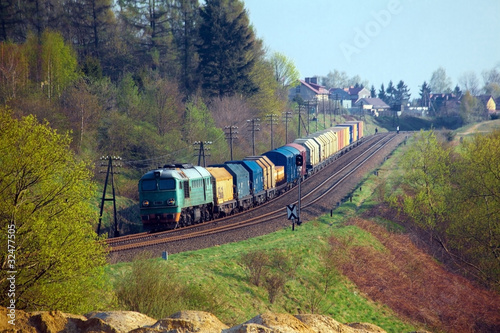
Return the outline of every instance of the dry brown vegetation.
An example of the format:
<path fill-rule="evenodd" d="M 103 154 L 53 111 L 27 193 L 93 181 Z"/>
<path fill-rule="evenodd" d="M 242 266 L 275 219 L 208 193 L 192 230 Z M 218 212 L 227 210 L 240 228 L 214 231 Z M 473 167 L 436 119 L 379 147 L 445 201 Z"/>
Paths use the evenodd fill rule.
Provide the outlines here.
<path fill-rule="evenodd" d="M 341 265 L 342 272 L 358 285 L 360 289 L 375 301 L 386 304 L 400 314 L 412 320 L 427 324 L 429 328 L 435 331 L 458 332 L 500 332 L 500 298 L 497 293 L 474 286 L 469 280 L 448 271 L 431 257 L 414 245 L 408 235 L 392 233 L 371 221 L 356 218 L 349 222 L 373 234 L 386 248 L 382 251 L 369 246 L 350 246 L 344 247 L 348 258 Z M 346 242 L 333 238 L 329 243 L 337 245 Z"/>

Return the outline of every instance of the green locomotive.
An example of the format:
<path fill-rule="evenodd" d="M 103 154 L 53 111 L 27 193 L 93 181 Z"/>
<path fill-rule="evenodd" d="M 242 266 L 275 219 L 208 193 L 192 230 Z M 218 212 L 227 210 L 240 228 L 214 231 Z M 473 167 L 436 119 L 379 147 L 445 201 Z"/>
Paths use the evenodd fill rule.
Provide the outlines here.
<path fill-rule="evenodd" d="M 143 175 L 139 182 L 140 213 L 144 229 L 154 231 L 168 229 L 172 229 L 206 221 L 211 219 L 213 215 L 213 205 L 214 201 L 211 177 L 211 174 L 204 168 L 187 164 L 175 164 L 171 165 L 166 165 L 162 168 L 150 171 Z"/>

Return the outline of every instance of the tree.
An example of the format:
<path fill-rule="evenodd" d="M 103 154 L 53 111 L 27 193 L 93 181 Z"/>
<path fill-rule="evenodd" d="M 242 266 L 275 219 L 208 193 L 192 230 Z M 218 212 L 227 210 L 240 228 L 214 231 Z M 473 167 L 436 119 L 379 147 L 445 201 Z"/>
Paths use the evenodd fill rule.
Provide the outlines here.
<path fill-rule="evenodd" d="M 379 88 L 378 98 L 382 100 L 387 103 L 388 99 L 384 86 L 384 85 L 382 82 L 380 89 Z"/>
<path fill-rule="evenodd" d="M 293 62 L 287 57 L 283 54 L 278 52 L 274 52 L 270 59 L 270 62 L 273 68 L 274 76 L 280 87 L 282 89 L 286 92 L 290 88 L 298 84 L 299 79 L 300 75 Z"/>
<path fill-rule="evenodd" d="M 372 98 L 376 98 L 377 96 L 376 90 L 374 86 L 372 84 L 370 92 L 370 97 Z"/>
<path fill-rule="evenodd" d="M 198 67 L 199 59 L 198 60 L 197 46 L 200 41 L 198 31 L 198 27 L 200 23 L 199 8 L 198 0 L 173 0 L 170 6 L 170 24 L 177 50 L 180 67 L 180 76 L 179 83 L 181 90 L 185 90 L 189 94 L 194 93 L 197 86 L 196 72 Z"/>
<path fill-rule="evenodd" d="M 431 91 L 429 86 L 425 80 L 421 87 L 419 95 L 420 95 L 420 106 L 425 107 L 429 107 L 430 105 L 430 95 Z"/>
<path fill-rule="evenodd" d="M 393 84 L 392 80 L 390 80 L 386 90 L 386 93 L 387 97 L 385 101 L 388 105 L 392 107 L 396 101 L 395 100 L 396 89 Z"/>
<path fill-rule="evenodd" d="M 498 148 L 500 141 L 500 131 L 496 130 L 492 134 L 474 136 L 471 140 L 465 140 L 460 150 L 460 159 L 457 159 L 457 172 L 453 173 L 453 180 L 459 190 L 454 192 L 453 201 L 453 216 L 450 220 L 451 224 L 447 232 L 452 248 L 460 251 L 466 260 L 476 264 L 467 266 L 474 268 L 474 275 L 480 275 L 482 279 L 500 287 L 500 231 L 500 178 L 499 170 L 496 166 L 500 165 L 500 154 Z"/>
<path fill-rule="evenodd" d="M 464 73 L 460 76 L 458 80 L 461 86 L 461 87 L 465 89 L 465 91 L 469 91 L 471 95 L 476 96 L 480 95 L 479 81 L 474 71 L 469 71 Z"/>
<path fill-rule="evenodd" d="M 76 54 L 70 45 L 66 45 L 60 33 L 47 30 L 45 30 L 40 40 L 32 34 L 24 45 L 27 49 L 30 66 L 30 79 L 41 86 L 42 90 L 49 100 L 60 96 L 65 88 L 75 81 L 78 77 Z"/>
<path fill-rule="evenodd" d="M 323 79 L 322 83 L 325 87 L 330 88 L 339 88 L 348 87 L 349 85 L 349 78 L 346 72 L 344 71 L 341 72 L 335 69 L 333 72 L 329 72 L 326 77 L 323 77 Z"/>
<path fill-rule="evenodd" d="M 460 115 L 464 123 L 467 124 L 477 121 L 482 121 L 488 118 L 488 113 L 484 105 L 475 97 L 468 91 L 464 95 L 461 100 L 460 109 Z"/>
<path fill-rule="evenodd" d="M 407 86 L 404 82 L 403 80 L 400 80 L 396 87 L 395 91 L 394 92 L 394 97 L 395 103 L 400 104 L 405 103 L 410 100 L 411 94 Z"/>
<path fill-rule="evenodd" d="M 81 79 L 72 87 L 66 91 L 61 101 L 62 106 L 67 117 L 76 140 L 77 151 L 81 153 L 84 141 L 88 141 L 93 142 L 94 136 L 92 140 L 86 139 L 87 131 L 91 132 L 97 128 L 99 116 L 101 109 L 97 97 L 91 94 L 89 86 L 85 80 Z"/>
<path fill-rule="evenodd" d="M 237 0 L 207 0 L 201 11 L 202 22 L 199 30 L 201 42 L 198 52 L 200 56 L 200 77 L 204 91 L 208 96 L 217 97 L 231 96 L 237 93 L 250 96 L 256 92 L 257 88 L 252 81 L 250 75 L 255 63 L 254 45 L 255 41 L 254 33 L 249 26 L 249 19 L 242 3 Z"/>
<path fill-rule="evenodd" d="M 71 27 L 67 33 L 68 40 L 75 40 L 79 44 L 74 45 L 80 50 L 81 55 L 93 56 L 99 59 L 103 54 L 101 44 L 105 43 L 108 29 L 115 24 L 115 18 L 112 9 L 112 0 L 82 0 L 80 1 L 70 1 L 67 5 L 69 8 L 67 12 L 71 13 L 72 17 L 67 20 L 72 22 Z"/>
<path fill-rule="evenodd" d="M 156 69 L 160 68 L 165 72 L 169 66 L 176 66 L 173 64 L 177 55 L 173 46 L 173 40 L 172 31 L 168 19 L 168 9 L 166 5 L 166 1 L 158 0 L 119 0 L 120 9 L 120 16 L 130 33 L 129 47 L 136 52 L 140 59 L 139 64 L 143 67 L 145 66 L 150 69 Z"/>
<path fill-rule="evenodd" d="M 103 289 L 103 277 L 101 269 L 106 262 L 106 255 L 104 246 L 98 242 L 93 227 L 97 221 L 97 212 L 91 201 L 96 197 L 95 187 L 91 180 L 92 174 L 89 163 L 84 161 L 77 161 L 69 149 L 70 139 L 67 134 L 62 135 L 49 128 L 48 124 L 39 124 L 34 116 L 29 116 L 19 120 L 12 119 L 8 111 L 1 107 L 0 112 L 0 224 L 2 231 L 1 240 L 7 250 L 7 237 L 9 241 L 9 251 L 2 251 L 0 255 L 1 270 L 0 285 L 3 295 L 7 295 L 10 286 L 7 271 L 15 271 L 15 292 L 16 308 L 30 310 L 55 310 L 83 312 L 98 308 L 106 302 L 106 294 L 98 291 Z M 8 298 L 2 297 L 1 306 L 7 306 L 9 302 Z"/>
<path fill-rule="evenodd" d="M 500 65 L 497 65 L 496 67 L 488 71 L 483 71 L 482 74 L 483 79 L 484 83 L 484 90 L 486 94 L 489 94 L 493 96 L 493 98 L 496 98 L 500 96 L 500 70 L 499 72 Z"/>
<path fill-rule="evenodd" d="M 402 160 L 402 166 L 405 172 L 404 178 L 406 183 L 410 190 L 404 197 L 404 209 L 405 213 L 412 217 L 417 225 L 424 230 L 429 232 L 432 237 L 442 235 L 441 231 L 445 228 L 448 215 L 448 207 L 446 203 L 452 192 L 449 179 L 451 171 L 450 166 L 450 151 L 439 144 L 435 131 L 421 132 L 415 137 L 415 142 L 408 150 Z"/>
<path fill-rule="evenodd" d="M 446 71 L 443 67 L 439 67 L 438 69 L 433 72 L 430 81 L 430 87 L 433 93 L 447 93 L 451 92 L 451 79 L 446 75 Z"/>
<path fill-rule="evenodd" d="M 28 82 L 28 61 L 23 51 L 23 47 L 22 46 L 7 42 L 0 42 L 0 101 L 5 103 L 11 99 L 18 97 L 22 91 L 26 89 Z"/>

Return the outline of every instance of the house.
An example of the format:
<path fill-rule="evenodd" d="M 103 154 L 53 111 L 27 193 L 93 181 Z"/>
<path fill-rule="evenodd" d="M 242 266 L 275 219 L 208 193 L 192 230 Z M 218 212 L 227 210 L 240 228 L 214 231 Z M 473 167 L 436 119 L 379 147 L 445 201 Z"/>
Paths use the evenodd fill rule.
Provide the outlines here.
<path fill-rule="evenodd" d="M 329 91 L 325 87 L 318 84 L 318 77 L 311 77 L 309 78 L 305 78 L 305 80 L 301 80 L 299 85 L 289 90 L 289 99 L 294 101 L 299 95 L 301 99 L 305 101 L 328 101 Z"/>
<path fill-rule="evenodd" d="M 480 95 L 476 97 L 478 98 L 478 99 L 487 110 L 488 112 L 488 114 L 492 114 L 496 113 L 496 103 L 492 96 L 490 95 Z"/>
<path fill-rule="evenodd" d="M 445 114 L 449 114 L 458 113 L 461 102 L 461 98 L 456 95 L 452 93 L 441 93 L 437 94 L 429 94 L 430 105 L 430 109 L 437 113 Z"/>
<path fill-rule="evenodd" d="M 370 98 L 371 96 L 371 92 L 367 88 L 360 86 L 351 86 L 346 90 L 350 96 L 353 106 L 359 99 L 364 98 Z"/>
<path fill-rule="evenodd" d="M 346 89 L 340 88 L 330 88 L 329 91 L 330 96 L 329 98 L 334 101 L 338 103 L 338 105 L 344 108 L 349 109 L 352 107 L 352 103 L 351 98 L 349 94 Z"/>
<path fill-rule="evenodd" d="M 367 98 L 361 98 L 356 101 L 355 106 L 359 108 L 362 108 L 371 112 L 374 116 L 385 115 L 385 113 L 392 112 L 390 106 L 380 99 L 378 98 L 373 98 L 369 97 Z"/>

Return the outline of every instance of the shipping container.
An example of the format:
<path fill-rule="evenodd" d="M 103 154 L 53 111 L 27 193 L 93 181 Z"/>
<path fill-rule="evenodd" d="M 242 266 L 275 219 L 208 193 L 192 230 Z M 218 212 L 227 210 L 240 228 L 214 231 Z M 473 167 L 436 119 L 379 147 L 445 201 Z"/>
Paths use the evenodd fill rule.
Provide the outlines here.
<path fill-rule="evenodd" d="M 233 178 L 231 174 L 223 167 L 208 167 L 206 168 L 212 175 L 214 180 L 215 192 L 215 203 L 218 205 L 222 204 L 226 202 L 234 199 L 233 186 Z"/>
<path fill-rule="evenodd" d="M 275 166 L 267 157 L 263 156 L 249 156 L 243 159 L 245 160 L 249 160 L 254 161 L 263 169 L 264 189 L 264 190 L 268 190 L 273 189 L 276 187 L 275 173 Z"/>
<path fill-rule="evenodd" d="M 307 170 L 306 166 L 307 160 L 307 152 L 305 147 L 297 143 L 289 143 L 284 146 L 285 147 L 292 147 L 298 150 L 303 159 L 303 167 L 301 168 L 300 175 L 303 176 L 306 174 Z"/>
<path fill-rule="evenodd" d="M 285 176 L 285 181 L 290 184 L 294 182 L 297 178 L 296 166 L 295 161 L 295 154 L 286 149 L 280 147 L 274 150 L 266 152 L 262 155 L 267 157 L 274 165 L 279 166 L 284 166 Z"/>
<path fill-rule="evenodd" d="M 258 194 L 264 190 L 264 181 L 263 170 L 256 161 L 246 160 L 242 160 L 238 161 L 229 161 L 224 163 L 229 164 L 239 164 L 243 166 L 249 173 L 250 181 L 250 188 L 253 194 Z"/>
<path fill-rule="evenodd" d="M 300 138 L 302 139 L 297 139 L 293 142 L 303 146 L 306 150 L 306 163 L 307 169 L 309 169 L 315 167 L 319 162 L 319 146 L 316 141 L 310 138 Z"/>

